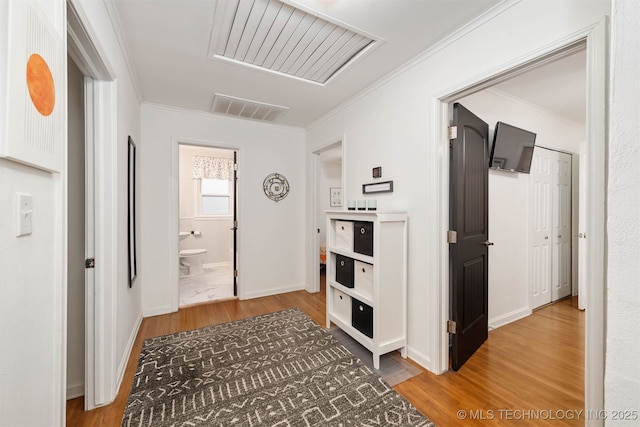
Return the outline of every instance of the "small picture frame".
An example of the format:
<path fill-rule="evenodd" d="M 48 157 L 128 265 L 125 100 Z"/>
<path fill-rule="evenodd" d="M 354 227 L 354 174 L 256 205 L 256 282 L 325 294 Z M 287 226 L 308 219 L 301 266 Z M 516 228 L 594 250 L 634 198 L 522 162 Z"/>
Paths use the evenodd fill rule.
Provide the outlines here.
<path fill-rule="evenodd" d="M 388 192 L 393 192 L 393 181 L 385 181 L 387 182 L 371 183 L 362 185 L 362 190 L 363 194 L 379 193 Z"/>
<path fill-rule="evenodd" d="M 330 190 L 330 207 L 341 207 L 342 205 L 342 189 L 337 187 L 331 187 Z"/>

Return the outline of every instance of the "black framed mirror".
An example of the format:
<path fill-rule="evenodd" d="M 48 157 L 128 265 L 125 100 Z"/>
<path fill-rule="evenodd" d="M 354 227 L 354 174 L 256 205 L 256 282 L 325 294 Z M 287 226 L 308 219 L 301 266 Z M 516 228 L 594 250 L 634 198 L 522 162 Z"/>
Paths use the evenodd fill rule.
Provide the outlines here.
<path fill-rule="evenodd" d="M 137 272 L 136 245 L 136 216 L 135 201 L 136 175 L 135 171 L 136 157 L 136 146 L 130 135 L 128 138 L 128 177 L 127 181 L 128 185 L 128 189 L 127 193 L 128 197 L 128 260 L 129 282 L 129 287 L 131 288 L 136 278 Z"/>

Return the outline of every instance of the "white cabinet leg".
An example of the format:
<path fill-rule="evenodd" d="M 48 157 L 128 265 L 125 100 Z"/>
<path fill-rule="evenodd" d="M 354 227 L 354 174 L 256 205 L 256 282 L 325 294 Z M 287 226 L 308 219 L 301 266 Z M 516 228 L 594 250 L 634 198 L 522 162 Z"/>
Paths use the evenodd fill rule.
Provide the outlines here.
<path fill-rule="evenodd" d="M 373 357 L 373 365 L 375 369 L 380 369 L 380 355 L 374 353 L 372 357 Z"/>
<path fill-rule="evenodd" d="M 407 358 L 407 348 L 406 346 L 401 348 L 401 357 L 405 359 Z"/>

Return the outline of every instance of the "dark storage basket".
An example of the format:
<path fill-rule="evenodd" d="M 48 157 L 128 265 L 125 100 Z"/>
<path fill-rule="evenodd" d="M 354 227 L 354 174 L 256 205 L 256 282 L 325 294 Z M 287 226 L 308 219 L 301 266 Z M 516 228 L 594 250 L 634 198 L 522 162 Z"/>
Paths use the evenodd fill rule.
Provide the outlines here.
<path fill-rule="evenodd" d="M 373 338 L 373 308 L 370 306 L 360 301 L 355 298 L 352 298 L 352 326 L 365 335 L 370 338 Z"/>
<path fill-rule="evenodd" d="M 354 251 L 364 255 L 373 256 L 373 222 L 354 222 Z"/>
<path fill-rule="evenodd" d="M 354 260 L 351 258 L 337 254 L 336 255 L 336 264 L 335 275 L 336 273 L 335 281 L 349 288 L 354 288 Z"/>

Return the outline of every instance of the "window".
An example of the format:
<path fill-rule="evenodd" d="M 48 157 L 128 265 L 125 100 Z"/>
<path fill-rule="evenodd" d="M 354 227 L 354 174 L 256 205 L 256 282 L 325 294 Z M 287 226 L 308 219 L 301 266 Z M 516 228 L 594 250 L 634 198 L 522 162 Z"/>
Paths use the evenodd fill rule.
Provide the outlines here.
<path fill-rule="evenodd" d="M 227 216 L 232 214 L 231 207 L 231 182 L 227 180 L 202 178 L 196 181 L 199 183 L 199 212 L 201 216 Z"/>

